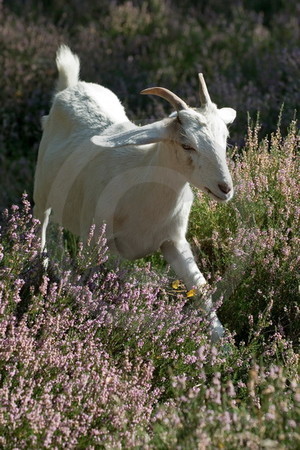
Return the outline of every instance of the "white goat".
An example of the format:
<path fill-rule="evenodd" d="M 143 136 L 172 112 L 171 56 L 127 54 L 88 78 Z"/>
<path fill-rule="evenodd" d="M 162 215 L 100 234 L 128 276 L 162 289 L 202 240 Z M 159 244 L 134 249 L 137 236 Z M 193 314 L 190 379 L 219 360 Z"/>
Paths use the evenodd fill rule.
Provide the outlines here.
<path fill-rule="evenodd" d="M 77 235 L 86 238 L 93 223 L 97 226 L 105 222 L 109 249 L 128 259 L 140 258 L 160 248 L 165 258 L 188 289 L 200 288 L 207 282 L 198 268 L 185 236 L 193 197 L 189 182 L 218 201 L 225 202 L 231 199 L 233 194 L 232 180 L 226 162 L 226 140 L 228 135 L 227 124 L 235 120 L 236 112 L 230 108 L 219 109 L 210 99 L 203 76 L 199 73 L 201 109 L 189 108 L 185 102 L 165 88 L 157 87 L 146 89 L 141 93 L 160 96 L 169 102 L 177 112 L 168 118 L 140 127 L 129 121 L 119 100 L 111 91 L 99 85 L 79 81 L 79 59 L 67 46 L 60 46 L 56 61 L 59 74 L 57 89 L 49 115 L 43 118 L 43 133 L 38 156 L 34 188 L 35 216 L 42 221 L 42 248 L 44 249 L 49 216 L 52 210 L 53 220 Z M 216 339 L 223 334 L 223 328 L 212 309 L 211 298 L 204 300 L 204 306 L 212 321 L 212 340 Z"/>

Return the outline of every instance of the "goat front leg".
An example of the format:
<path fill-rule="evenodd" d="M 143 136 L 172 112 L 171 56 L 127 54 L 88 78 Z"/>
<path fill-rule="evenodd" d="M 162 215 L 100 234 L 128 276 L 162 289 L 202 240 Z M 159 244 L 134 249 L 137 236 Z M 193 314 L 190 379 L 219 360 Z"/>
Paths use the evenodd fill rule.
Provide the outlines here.
<path fill-rule="evenodd" d="M 207 283 L 203 275 L 200 271 L 196 263 L 189 244 L 185 239 L 180 241 L 165 241 L 161 246 L 161 251 L 165 258 L 177 275 L 185 284 L 187 289 L 190 290 L 193 288 L 199 289 L 200 293 L 203 286 L 207 284 Z M 207 298 L 203 299 L 201 305 L 209 315 L 211 323 L 211 338 L 212 342 L 215 342 L 222 337 L 224 333 L 224 329 L 212 307 L 213 308 L 211 296 Z"/>

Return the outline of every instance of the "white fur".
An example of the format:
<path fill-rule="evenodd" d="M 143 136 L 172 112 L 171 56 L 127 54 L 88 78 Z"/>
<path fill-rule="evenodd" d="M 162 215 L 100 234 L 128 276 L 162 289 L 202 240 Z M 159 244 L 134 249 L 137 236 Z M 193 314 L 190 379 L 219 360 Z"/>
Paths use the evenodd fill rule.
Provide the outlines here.
<path fill-rule="evenodd" d="M 66 46 L 62 46 L 57 52 L 57 65 L 59 73 L 58 88 L 49 115 L 43 121 L 43 132 L 36 169 L 34 190 L 35 214 L 42 222 L 42 246 L 46 241 L 46 231 L 50 209 L 53 220 L 85 239 L 93 222 L 98 226 L 105 222 L 107 226 L 108 246 L 114 251 L 129 259 L 140 258 L 160 248 L 165 257 L 180 278 L 185 282 L 187 289 L 203 286 L 206 282 L 197 266 L 185 236 L 193 197 L 189 183 L 207 192 L 218 201 L 228 201 L 233 195 L 232 181 L 226 162 L 226 140 L 228 133 L 226 124 L 235 119 L 235 111 L 230 108 L 219 109 L 212 102 L 204 108 L 183 110 L 169 118 L 139 128 L 129 121 L 119 100 L 110 90 L 98 85 L 79 81 L 79 60 Z M 215 314 L 212 312 L 213 338 L 222 335 L 223 329 Z M 212 306 L 209 298 L 204 305 L 209 312 Z M 192 146 L 194 150 L 183 149 L 182 144 Z M 224 192 L 224 185 L 230 192 Z"/>

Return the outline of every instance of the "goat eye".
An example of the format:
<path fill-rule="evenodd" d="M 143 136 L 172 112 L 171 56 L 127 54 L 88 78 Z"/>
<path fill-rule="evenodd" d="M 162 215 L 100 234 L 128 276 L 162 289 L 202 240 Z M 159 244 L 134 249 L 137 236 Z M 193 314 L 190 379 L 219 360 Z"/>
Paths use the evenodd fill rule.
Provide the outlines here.
<path fill-rule="evenodd" d="M 194 150 L 196 149 L 191 146 L 187 144 L 182 144 L 182 148 L 185 150 L 190 151 L 196 151 Z"/>

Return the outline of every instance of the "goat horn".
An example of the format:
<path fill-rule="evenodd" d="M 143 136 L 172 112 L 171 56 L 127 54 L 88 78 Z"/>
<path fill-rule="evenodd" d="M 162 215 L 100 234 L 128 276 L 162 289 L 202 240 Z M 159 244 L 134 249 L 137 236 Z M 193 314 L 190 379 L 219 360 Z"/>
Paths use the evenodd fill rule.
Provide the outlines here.
<path fill-rule="evenodd" d="M 140 93 L 144 95 L 155 95 L 163 98 L 169 102 L 174 108 L 177 111 L 188 109 L 188 105 L 181 99 L 175 94 L 169 90 L 165 88 L 159 87 L 151 87 L 153 88 L 148 88 L 141 91 Z"/>
<path fill-rule="evenodd" d="M 199 89 L 200 101 L 202 106 L 204 106 L 210 103 L 211 103 L 211 101 L 209 93 L 205 82 L 204 77 L 202 73 L 199 73 L 198 75 L 200 84 Z"/>

